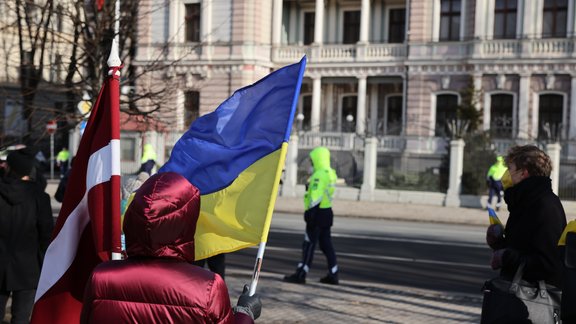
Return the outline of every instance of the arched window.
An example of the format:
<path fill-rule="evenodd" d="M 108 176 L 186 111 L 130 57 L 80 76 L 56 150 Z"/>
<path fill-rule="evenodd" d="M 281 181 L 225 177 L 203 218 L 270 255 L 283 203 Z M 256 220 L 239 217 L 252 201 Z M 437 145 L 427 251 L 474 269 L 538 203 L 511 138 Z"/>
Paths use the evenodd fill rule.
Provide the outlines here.
<path fill-rule="evenodd" d="M 490 119 L 490 131 L 493 138 L 510 139 L 513 137 L 513 95 L 509 94 L 495 94 L 491 96 Z"/>
<path fill-rule="evenodd" d="M 555 140 L 559 139 L 562 130 L 561 128 L 563 117 L 563 96 L 556 94 L 544 94 L 540 95 L 539 102 L 538 119 L 539 123 L 538 128 L 538 138 L 544 140 Z"/>
<path fill-rule="evenodd" d="M 450 137 L 451 133 L 450 129 L 450 125 L 457 119 L 458 96 L 454 94 L 443 94 L 441 95 L 437 95 L 436 100 L 436 115 L 435 136 L 442 137 Z"/>

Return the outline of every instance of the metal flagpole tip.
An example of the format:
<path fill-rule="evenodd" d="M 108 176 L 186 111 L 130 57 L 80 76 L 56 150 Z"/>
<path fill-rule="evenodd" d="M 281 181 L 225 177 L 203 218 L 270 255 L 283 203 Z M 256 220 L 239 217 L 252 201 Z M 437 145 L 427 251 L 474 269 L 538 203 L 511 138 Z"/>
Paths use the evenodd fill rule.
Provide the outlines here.
<path fill-rule="evenodd" d="M 114 39 L 112 45 L 109 57 L 107 61 L 107 63 L 110 68 L 115 67 L 120 67 L 122 63 L 119 57 L 118 43 L 116 39 Z M 116 71 L 116 75 L 120 75 L 120 71 Z M 112 69 L 110 69 L 108 74 L 111 74 Z"/>

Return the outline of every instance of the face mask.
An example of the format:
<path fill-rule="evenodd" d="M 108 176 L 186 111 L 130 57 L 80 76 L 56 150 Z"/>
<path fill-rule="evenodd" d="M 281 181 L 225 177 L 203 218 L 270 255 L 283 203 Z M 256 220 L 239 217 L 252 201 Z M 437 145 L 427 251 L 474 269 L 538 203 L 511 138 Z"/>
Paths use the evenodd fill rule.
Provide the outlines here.
<path fill-rule="evenodd" d="M 501 182 L 503 186 L 504 190 L 505 190 L 513 186 L 514 185 L 512 181 L 511 174 L 510 176 L 509 170 L 506 170 L 501 179 Z"/>

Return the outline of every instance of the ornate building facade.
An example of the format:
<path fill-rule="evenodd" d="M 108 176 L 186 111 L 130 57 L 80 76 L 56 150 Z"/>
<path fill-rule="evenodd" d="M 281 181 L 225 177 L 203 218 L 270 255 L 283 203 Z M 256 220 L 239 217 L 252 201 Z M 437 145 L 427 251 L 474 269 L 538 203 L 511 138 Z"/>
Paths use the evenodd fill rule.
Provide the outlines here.
<path fill-rule="evenodd" d="M 572 141 L 576 138 L 576 0 L 245 0 L 231 1 L 209 0 L 177 0 L 169 1 L 142 1 L 143 20 L 138 55 L 142 63 L 163 54 L 166 61 L 176 62 L 170 72 L 142 82 L 138 87 L 152 87 L 157 82 L 175 82 L 178 91 L 170 105 L 177 111 L 169 116 L 178 131 L 183 131 L 193 119 L 213 110 L 235 90 L 251 83 L 282 66 L 296 62 L 304 55 L 309 59 L 298 107 L 299 148 L 308 149 L 319 143 L 340 151 L 350 151 L 361 146 L 366 137 L 376 137 L 379 157 L 382 163 L 410 165 L 410 159 L 429 160 L 418 164 L 417 169 L 437 168 L 447 150 L 446 139 L 454 136 L 456 112 L 466 90 L 475 93 L 473 103 L 481 115 L 481 128 L 489 133 L 496 152 L 503 153 L 513 143 L 541 143 L 558 141 L 562 144 L 563 174 L 572 174 L 576 151 Z M 356 163 L 362 165 L 361 155 Z"/>

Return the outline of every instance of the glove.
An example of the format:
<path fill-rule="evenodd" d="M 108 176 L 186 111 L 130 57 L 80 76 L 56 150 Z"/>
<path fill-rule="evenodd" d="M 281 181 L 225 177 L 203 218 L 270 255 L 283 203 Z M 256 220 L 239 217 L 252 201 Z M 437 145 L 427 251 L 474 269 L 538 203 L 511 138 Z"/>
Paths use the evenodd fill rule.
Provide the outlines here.
<path fill-rule="evenodd" d="M 254 320 L 261 316 L 261 311 L 262 305 L 260 297 L 257 293 L 252 296 L 249 296 L 249 286 L 245 284 L 243 291 L 238 300 L 237 305 L 234 309 L 236 313 L 237 312 L 241 312 L 250 316 Z"/>
<path fill-rule="evenodd" d="M 503 258 L 504 252 L 505 254 L 506 249 L 500 249 L 493 252 L 491 260 L 491 268 L 494 270 L 500 269 L 502 266 Z"/>
<path fill-rule="evenodd" d="M 500 224 L 492 224 L 487 228 L 486 235 L 486 241 L 489 246 L 494 250 L 498 250 L 503 248 L 504 242 L 504 227 Z"/>

